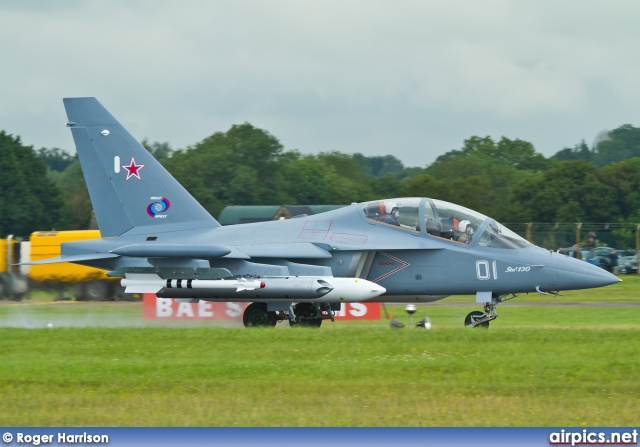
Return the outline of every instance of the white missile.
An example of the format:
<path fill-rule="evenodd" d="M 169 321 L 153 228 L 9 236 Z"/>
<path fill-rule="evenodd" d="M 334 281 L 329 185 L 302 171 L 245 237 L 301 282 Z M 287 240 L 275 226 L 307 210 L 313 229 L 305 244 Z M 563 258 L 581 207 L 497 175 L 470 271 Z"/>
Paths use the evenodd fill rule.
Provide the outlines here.
<path fill-rule="evenodd" d="M 171 289 L 189 288 L 190 289 L 214 289 L 233 290 L 237 292 L 241 291 L 258 289 L 265 286 L 260 280 L 241 278 L 236 278 L 228 280 L 195 280 L 163 279 L 155 274 L 147 274 L 127 273 L 121 281 L 121 286 L 125 288 L 125 293 L 156 293 L 164 288 Z"/>
<path fill-rule="evenodd" d="M 357 302 L 366 301 L 385 293 L 386 289 L 372 282 L 359 278 L 315 277 L 310 276 L 296 277 L 265 277 L 258 279 L 239 278 L 219 280 L 187 280 L 163 279 L 154 274 L 126 274 L 125 278 L 121 281 L 121 285 L 126 288 L 124 293 L 154 293 L 163 298 L 215 300 L 228 301 L 226 300 L 251 301 L 266 299 L 295 300 L 308 300 L 316 302 Z"/>
<path fill-rule="evenodd" d="M 383 294 L 387 291 L 385 288 L 373 282 L 360 278 L 326 277 L 321 278 L 329 283 L 333 288 L 330 292 L 315 301 L 320 302 L 358 302 L 367 301 Z"/>

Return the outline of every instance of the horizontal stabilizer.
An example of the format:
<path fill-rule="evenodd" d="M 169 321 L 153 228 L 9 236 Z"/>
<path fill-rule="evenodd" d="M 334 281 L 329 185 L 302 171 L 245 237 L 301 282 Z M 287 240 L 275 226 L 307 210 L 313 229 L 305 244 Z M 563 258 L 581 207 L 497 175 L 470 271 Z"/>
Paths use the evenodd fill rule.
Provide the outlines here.
<path fill-rule="evenodd" d="M 123 256 L 138 257 L 162 257 L 185 258 L 192 258 L 209 259 L 224 256 L 230 253 L 231 249 L 223 246 L 207 245 L 164 244 L 134 244 L 128 245 L 111 250 L 111 253 Z"/>
<path fill-rule="evenodd" d="M 67 256 L 63 256 L 56 258 L 52 258 L 33 261 L 16 264 L 14 265 L 38 265 L 58 263 L 71 262 L 91 261 L 96 260 L 115 258 L 119 257 L 119 254 L 107 253 L 91 253 L 87 254 L 73 255 Z"/>

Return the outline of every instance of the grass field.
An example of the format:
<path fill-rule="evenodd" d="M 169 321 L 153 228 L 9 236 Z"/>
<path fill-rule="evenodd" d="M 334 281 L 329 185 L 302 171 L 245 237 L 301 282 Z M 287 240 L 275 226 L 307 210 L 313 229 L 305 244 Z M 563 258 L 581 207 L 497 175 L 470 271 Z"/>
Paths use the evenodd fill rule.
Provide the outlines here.
<path fill-rule="evenodd" d="M 473 330 L 460 327 L 465 314 L 478 307 L 468 298 L 451 297 L 452 306 L 420 306 L 414 320 L 428 314 L 434 326 L 430 331 L 413 328 L 391 329 L 387 321 L 325 324 L 318 330 L 281 328 L 252 330 L 203 324 L 187 328 L 184 324 L 144 325 L 140 303 L 50 303 L 45 300 L 0 305 L 0 421 L 7 426 L 500 426 L 640 426 L 640 307 L 634 307 L 633 283 L 640 292 L 640 282 L 632 280 L 608 288 L 569 293 L 554 300 L 579 301 L 577 293 L 593 306 L 499 306 L 499 317 L 488 330 Z M 408 319 L 401 306 L 390 306 L 391 313 L 406 324 Z M 605 303 L 607 307 L 593 307 L 594 303 Z M 469 300 L 469 307 L 455 302 Z"/>

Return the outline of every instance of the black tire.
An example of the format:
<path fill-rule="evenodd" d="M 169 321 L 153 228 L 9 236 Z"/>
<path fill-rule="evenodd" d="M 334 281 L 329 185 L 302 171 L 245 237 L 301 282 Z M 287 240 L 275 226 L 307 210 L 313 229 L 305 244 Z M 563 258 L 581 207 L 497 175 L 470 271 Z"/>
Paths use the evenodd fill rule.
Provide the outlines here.
<path fill-rule="evenodd" d="M 322 323 L 322 318 L 312 318 L 316 313 L 311 303 L 299 303 L 294 306 L 294 312 L 297 317 L 301 317 L 299 322 L 293 322 L 289 319 L 290 326 L 295 326 L 315 328 L 319 328 Z"/>
<path fill-rule="evenodd" d="M 85 286 L 85 299 L 91 301 L 107 301 L 111 296 L 109 292 L 109 283 L 106 281 L 90 281 Z"/>
<path fill-rule="evenodd" d="M 14 275 L 11 281 L 11 290 L 8 296 L 12 301 L 21 301 L 25 295 L 27 295 L 29 288 L 27 278 L 20 274 L 16 274 L 18 275 Z"/>
<path fill-rule="evenodd" d="M 243 314 L 243 323 L 245 327 L 274 327 L 277 321 L 277 317 L 275 312 L 267 312 L 267 307 L 266 303 L 251 303 L 245 310 Z"/>
<path fill-rule="evenodd" d="M 471 311 L 465 318 L 464 323 L 465 327 L 478 328 L 488 328 L 489 326 L 489 321 L 476 325 L 472 325 L 472 321 L 475 321 L 487 315 L 480 311 Z"/>
<path fill-rule="evenodd" d="M 79 283 L 74 285 L 73 290 L 73 295 L 76 301 L 84 301 L 87 299 L 86 296 L 86 283 Z M 62 294 L 62 292 L 60 292 L 60 297 Z"/>
<path fill-rule="evenodd" d="M 112 286 L 110 295 L 113 301 L 132 302 L 136 301 L 136 294 L 128 294 L 123 291 L 125 290 L 118 282 L 114 282 Z"/>
<path fill-rule="evenodd" d="M 6 279 L 1 276 L 0 277 L 0 300 L 6 299 L 8 296 L 9 289 L 6 282 Z"/>

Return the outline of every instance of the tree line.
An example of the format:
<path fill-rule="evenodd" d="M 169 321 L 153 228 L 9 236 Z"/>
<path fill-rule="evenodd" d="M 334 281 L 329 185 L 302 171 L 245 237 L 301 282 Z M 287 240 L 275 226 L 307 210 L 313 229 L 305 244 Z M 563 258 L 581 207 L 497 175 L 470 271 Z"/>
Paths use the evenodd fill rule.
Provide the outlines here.
<path fill-rule="evenodd" d="M 476 210 L 503 222 L 591 222 L 632 223 L 640 222 L 640 129 L 627 124 L 601 135 L 591 149 L 583 141 L 572 148 L 565 148 L 548 158 L 537 152 L 531 143 L 518 139 L 473 136 L 464 141 L 461 148 L 443 154 L 425 168 L 407 167 L 393 155 L 369 157 L 359 153 L 324 152 L 311 155 L 295 150 L 286 150 L 278 139 L 267 131 L 245 123 L 232 126 L 227 132 L 217 132 L 188 148 L 175 150 L 167 143 L 145 141 L 141 142 L 214 217 L 227 205 L 320 204 L 346 204 L 382 198 L 409 196 L 425 196 L 453 202 Z M 20 138 L 0 130 L 0 210 L 0 233 L 26 237 L 33 231 L 54 229 L 63 230 L 89 228 L 92 216 L 91 205 L 77 157 L 57 148 L 35 150 L 22 144 Z M 632 234 L 624 229 L 615 234 L 622 244 L 630 241 Z"/>

